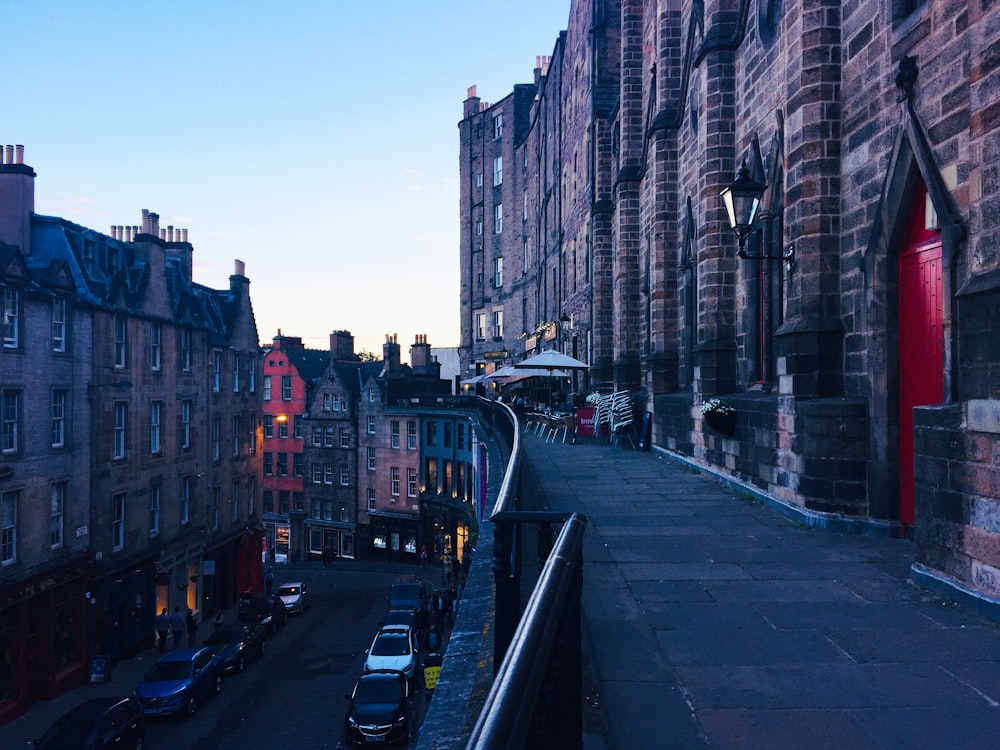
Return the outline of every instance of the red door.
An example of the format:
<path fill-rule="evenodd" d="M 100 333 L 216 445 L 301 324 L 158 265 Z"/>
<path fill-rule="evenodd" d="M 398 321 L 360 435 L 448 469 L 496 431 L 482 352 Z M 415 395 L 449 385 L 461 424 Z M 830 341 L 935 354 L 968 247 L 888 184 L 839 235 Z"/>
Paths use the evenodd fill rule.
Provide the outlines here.
<path fill-rule="evenodd" d="M 926 229 L 927 222 L 925 216 L 926 190 L 922 184 L 915 197 L 906 244 L 898 258 L 900 445 L 900 520 L 904 527 L 914 524 L 914 451 L 912 410 L 915 406 L 940 403 L 943 399 L 943 371 L 944 363 L 942 285 L 942 248 L 939 229 Z"/>

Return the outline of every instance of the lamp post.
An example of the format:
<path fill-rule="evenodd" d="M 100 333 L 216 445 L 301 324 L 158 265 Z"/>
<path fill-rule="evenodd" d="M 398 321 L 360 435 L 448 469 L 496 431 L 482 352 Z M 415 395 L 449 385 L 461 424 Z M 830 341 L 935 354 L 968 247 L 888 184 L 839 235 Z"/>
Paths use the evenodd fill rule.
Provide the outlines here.
<path fill-rule="evenodd" d="M 791 264 L 794 260 L 794 245 L 790 245 L 785 252 L 777 255 L 764 253 L 749 254 L 746 249 L 746 239 L 754 230 L 760 215 L 761 199 L 768 185 L 752 179 L 745 158 L 737 171 L 735 180 L 721 191 L 720 195 L 726 208 L 730 227 L 737 237 L 739 246 L 738 257 L 747 260 L 782 260 Z"/>

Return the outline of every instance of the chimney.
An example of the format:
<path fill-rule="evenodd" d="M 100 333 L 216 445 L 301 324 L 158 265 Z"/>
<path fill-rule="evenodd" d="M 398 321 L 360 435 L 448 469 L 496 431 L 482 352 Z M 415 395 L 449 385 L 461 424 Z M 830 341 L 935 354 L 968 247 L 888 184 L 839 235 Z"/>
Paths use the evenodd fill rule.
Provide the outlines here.
<path fill-rule="evenodd" d="M 180 230 L 181 232 L 181 240 L 179 241 L 186 243 L 188 242 L 188 230 L 189 229 L 185 228 Z"/>
<path fill-rule="evenodd" d="M 280 328 L 277 335 L 272 340 L 272 345 L 274 350 L 304 349 L 303 341 L 301 337 L 286 336 L 282 335 Z"/>
<path fill-rule="evenodd" d="M 234 259 L 234 273 L 230 277 L 230 293 L 234 299 L 238 299 L 249 298 L 249 281 L 245 275 L 245 263 L 238 259 Z"/>
<path fill-rule="evenodd" d="M 398 377 L 401 373 L 401 367 L 400 348 L 397 342 L 397 338 L 396 334 L 386 334 L 386 340 L 383 346 L 383 356 L 384 366 L 383 371 L 387 377 Z"/>
<path fill-rule="evenodd" d="M 31 167 L 23 163 L 23 145 L 6 145 L 3 150 L 3 158 L 0 162 L 0 241 L 18 247 L 25 256 L 31 255 L 30 233 L 31 217 L 34 212 L 34 186 L 36 174 Z"/>
<path fill-rule="evenodd" d="M 467 89 L 467 96 L 463 107 L 464 117 L 467 118 L 475 114 L 480 111 L 480 98 L 477 96 L 475 84 Z"/>
<path fill-rule="evenodd" d="M 411 367 L 416 374 L 427 374 L 430 372 L 431 356 L 430 357 L 431 347 L 427 342 L 427 338 L 426 334 L 419 334 L 415 336 L 415 341 L 410 350 L 410 359 Z"/>
<path fill-rule="evenodd" d="M 335 360 L 342 360 L 351 359 L 354 354 L 354 340 L 350 331 L 344 330 L 338 330 L 331 333 L 329 339 L 331 357 Z"/>

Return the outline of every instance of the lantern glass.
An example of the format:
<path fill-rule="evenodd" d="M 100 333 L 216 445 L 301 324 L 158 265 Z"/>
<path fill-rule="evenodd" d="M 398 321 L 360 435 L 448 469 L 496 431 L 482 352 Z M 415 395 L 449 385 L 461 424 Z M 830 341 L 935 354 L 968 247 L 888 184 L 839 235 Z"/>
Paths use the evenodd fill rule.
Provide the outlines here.
<path fill-rule="evenodd" d="M 726 208 L 731 229 L 736 233 L 741 242 L 750 233 L 760 213 L 761 197 L 766 189 L 765 185 L 751 178 L 745 159 L 737 172 L 736 179 L 720 193 Z"/>

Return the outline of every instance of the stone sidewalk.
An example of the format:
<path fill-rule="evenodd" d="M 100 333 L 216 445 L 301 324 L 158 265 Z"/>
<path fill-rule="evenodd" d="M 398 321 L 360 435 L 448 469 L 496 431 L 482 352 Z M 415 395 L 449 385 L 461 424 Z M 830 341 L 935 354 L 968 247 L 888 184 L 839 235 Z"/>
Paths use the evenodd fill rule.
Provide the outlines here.
<path fill-rule="evenodd" d="M 810 528 L 682 462 L 654 452 L 639 452 L 592 442 L 548 444 L 528 434 L 524 453 L 551 510 L 581 511 L 589 518 L 584 549 L 584 606 L 589 661 L 600 690 L 588 700 L 604 707 L 604 746 L 618 750 L 646 747 L 794 750 L 830 748 L 931 750 L 1000 747 L 1000 628 L 977 613 L 919 589 L 909 578 L 915 551 L 911 541 L 844 534 Z"/>

